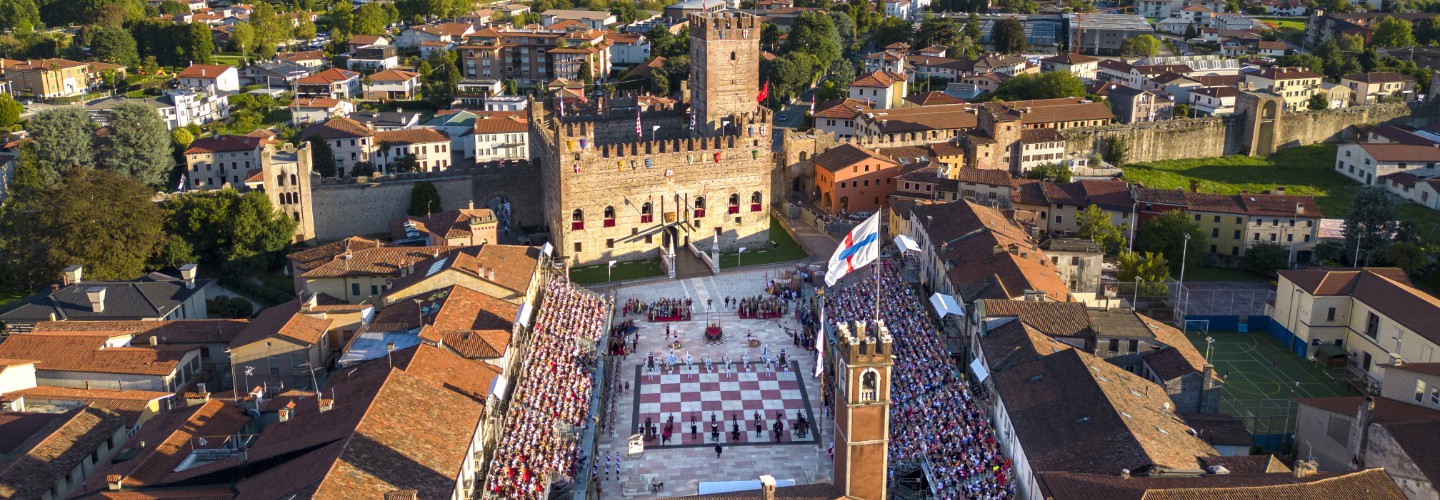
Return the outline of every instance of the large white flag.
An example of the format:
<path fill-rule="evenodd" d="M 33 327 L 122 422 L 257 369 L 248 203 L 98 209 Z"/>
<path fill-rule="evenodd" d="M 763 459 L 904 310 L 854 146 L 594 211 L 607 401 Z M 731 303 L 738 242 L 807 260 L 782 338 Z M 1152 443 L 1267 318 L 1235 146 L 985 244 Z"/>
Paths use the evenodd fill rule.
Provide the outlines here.
<path fill-rule="evenodd" d="M 852 230 L 841 243 L 829 261 L 826 277 L 826 286 L 833 286 L 843 276 L 876 260 L 879 256 L 880 238 L 878 233 L 879 225 L 879 210 L 876 213 Z"/>

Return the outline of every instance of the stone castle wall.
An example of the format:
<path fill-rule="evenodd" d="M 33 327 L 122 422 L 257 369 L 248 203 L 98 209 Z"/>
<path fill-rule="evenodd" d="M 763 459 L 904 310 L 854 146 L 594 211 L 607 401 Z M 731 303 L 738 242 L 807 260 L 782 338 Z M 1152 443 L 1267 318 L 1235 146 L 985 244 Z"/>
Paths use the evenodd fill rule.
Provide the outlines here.
<path fill-rule="evenodd" d="M 389 235 L 389 220 L 407 215 L 413 186 L 422 180 L 435 184 L 441 200 L 441 207 L 436 207 L 435 211 L 466 208 L 472 203 L 475 208 L 493 208 L 501 197 L 509 199 L 512 211 L 511 228 L 518 231 L 521 226 L 534 226 L 542 224 L 541 203 L 538 168 L 531 163 L 518 166 L 498 168 L 454 169 L 440 173 L 400 175 L 371 178 L 364 182 L 351 179 L 318 181 L 312 190 L 312 210 L 315 222 L 315 239 L 322 242 L 358 235 Z"/>

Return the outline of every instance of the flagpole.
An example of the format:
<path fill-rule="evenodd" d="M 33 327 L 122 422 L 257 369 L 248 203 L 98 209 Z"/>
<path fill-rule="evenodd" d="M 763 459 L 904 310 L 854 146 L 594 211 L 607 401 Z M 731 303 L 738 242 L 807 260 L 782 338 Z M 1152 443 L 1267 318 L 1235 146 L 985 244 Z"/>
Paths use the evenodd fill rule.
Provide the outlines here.
<path fill-rule="evenodd" d="M 878 337 L 878 329 L 880 325 L 880 304 L 881 284 L 880 275 L 883 264 L 883 259 L 879 258 L 879 250 L 877 247 L 877 257 L 873 271 L 875 275 L 876 292 L 875 293 L 875 326 L 874 334 Z M 884 207 L 882 204 L 877 211 L 876 216 L 877 217 L 876 232 L 878 241 L 875 244 L 883 246 L 883 238 L 879 238 L 883 220 L 882 218 Z"/>

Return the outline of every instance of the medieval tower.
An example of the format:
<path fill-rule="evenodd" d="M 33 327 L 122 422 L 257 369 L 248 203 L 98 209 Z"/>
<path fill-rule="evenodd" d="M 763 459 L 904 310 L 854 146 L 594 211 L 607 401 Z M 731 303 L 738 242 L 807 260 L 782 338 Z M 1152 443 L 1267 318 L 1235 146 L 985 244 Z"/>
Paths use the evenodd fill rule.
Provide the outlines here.
<path fill-rule="evenodd" d="M 689 18 L 690 52 L 691 68 L 689 84 L 692 96 L 692 107 L 696 114 L 697 127 L 701 132 L 712 133 L 720 129 L 723 120 L 742 115 L 753 114 L 757 108 L 756 98 L 761 88 L 759 84 L 760 26 L 753 15 L 735 12 L 691 14 Z"/>
<path fill-rule="evenodd" d="M 669 109 L 639 109 L 634 97 L 619 96 L 600 106 L 568 105 L 562 117 L 553 96 L 529 106 L 532 143 L 540 165 L 545 218 L 557 255 L 573 266 L 602 265 L 608 261 L 659 260 L 665 270 L 674 270 L 680 260 L 702 261 L 698 254 L 715 255 L 737 251 L 740 246 L 755 249 L 769 246 L 773 160 L 770 110 L 757 105 L 760 33 L 753 15 L 729 12 L 694 14 L 690 18 L 692 64 L 689 102 Z"/>
<path fill-rule="evenodd" d="M 889 420 L 892 358 L 892 337 L 882 321 L 874 331 L 867 332 L 867 323 L 857 322 L 851 326 L 837 324 L 837 337 L 834 410 L 834 484 L 849 498 L 868 500 L 882 500 L 887 498 Z"/>

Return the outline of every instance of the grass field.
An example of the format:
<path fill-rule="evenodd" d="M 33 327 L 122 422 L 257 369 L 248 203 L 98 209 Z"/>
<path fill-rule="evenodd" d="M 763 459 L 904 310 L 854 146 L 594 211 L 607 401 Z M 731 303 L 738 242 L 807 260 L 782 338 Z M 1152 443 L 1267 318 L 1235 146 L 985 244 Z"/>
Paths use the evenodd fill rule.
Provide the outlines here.
<path fill-rule="evenodd" d="M 225 65 L 239 68 L 243 66 L 244 58 L 238 55 L 213 55 L 215 65 Z"/>
<path fill-rule="evenodd" d="M 607 277 L 607 266 L 603 264 L 594 266 L 578 267 L 570 269 L 570 279 L 577 284 L 597 284 L 616 281 L 631 280 L 664 276 L 660 262 L 656 260 L 644 260 L 618 263 Z"/>
<path fill-rule="evenodd" d="M 1216 371 L 1225 381 L 1220 412 L 1242 418 L 1256 435 L 1277 434 L 1287 425 L 1293 428 L 1295 406 L 1290 400 L 1297 398 L 1352 396 L 1359 394 L 1349 383 L 1333 378 L 1317 364 L 1298 356 L 1264 332 L 1247 333 L 1210 331 L 1208 335 L 1215 340 L 1209 358 Z M 1203 355 L 1207 349 L 1206 334 L 1187 333 L 1187 337 Z"/>
<path fill-rule="evenodd" d="M 808 256 L 806 252 L 779 224 L 772 216 L 770 223 L 770 229 L 769 240 L 774 243 L 773 247 L 759 248 L 748 248 L 742 256 L 737 253 L 722 253 L 720 257 L 720 264 L 722 269 L 737 268 L 737 258 L 739 265 L 749 266 L 791 261 L 803 259 Z"/>
<path fill-rule="evenodd" d="M 1285 18 L 1261 17 L 1256 19 L 1275 27 L 1275 29 L 1283 31 L 1294 30 L 1301 31 L 1305 31 L 1305 20 L 1294 18 Z"/>
<path fill-rule="evenodd" d="M 1268 158 L 1235 155 L 1216 158 L 1185 159 L 1129 164 L 1124 167 L 1124 178 L 1150 188 L 1167 189 L 1189 189 L 1191 179 L 1200 181 L 1199 191 L 1235 195 L 1244 189 L 1255 193 L 1269 191 L 1278 186 L 1286 186 L 1288 195 L 1313 195 L 1326 218 L 1342 218 L 1349 212 L 1351 200 L 1361 186 L 1333 170 L 1337 145 L 1320 144 L 1305 147 L 1285 149 Z M 1440 231 L 1440 220 L 1433 212 L 1416 204 L 1397 204 L 1399 218 L 1416 224 L 1424 232 Z"/>

